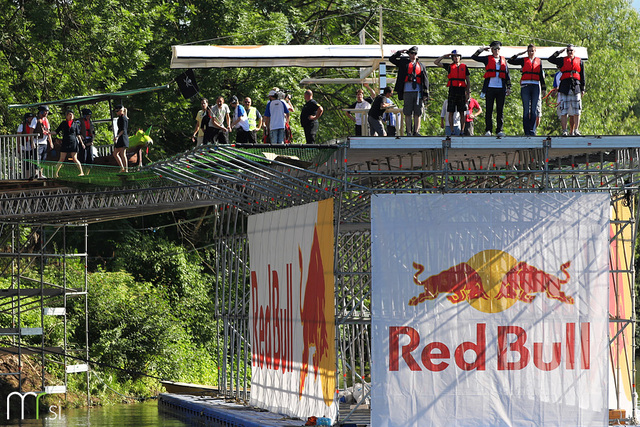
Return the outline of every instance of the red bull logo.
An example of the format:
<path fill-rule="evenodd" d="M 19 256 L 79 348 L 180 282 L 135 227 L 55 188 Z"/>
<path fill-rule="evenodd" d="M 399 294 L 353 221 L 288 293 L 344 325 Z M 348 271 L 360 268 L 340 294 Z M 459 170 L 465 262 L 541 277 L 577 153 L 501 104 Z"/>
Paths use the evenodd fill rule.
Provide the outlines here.
<path fill-rule="evenodd" d="M 408 305 L 415 306 L 426 301 L 435 299 L 441 294 L 447 295 L 447 300 L 454 304 L 466 302 L 479 311 L 490 313 L 506 310 L 518 301 L 531 303 L 540 293 L 548 298 L 568 304 L 574 304 L 574 298 L 567 295 L 561 288 L 570 281 L 569 269 L 572 262 L 563 263 L 560 267 L 561 278 L 524 262 L 517 260 L 508 253 L 497 250 L 485 250 L 471 257 L 467 262 L 461 263 L 423 280 L 418 279 L 425 269 L 423 265 L 413 262 L 413 268 L 417 270 L 413 277 L 414 284 L 424 287 L 424 291 L 409 300 Z"/>
<path fill-rule="evenodd" d="M 300 313 L 303 343 L 302 350 L 302 366 L 300 375 L 299 398 L 302 398 L 309 369 L 309 358 L 312 347 L 315 351 L 312 357 L 312 370 L 315 381 L 320 377 L 324 402 L 328 407 L 333 403 L 335 386 L 335 316 L 333 270 L 333 236 L 332 223 L 317 223 L 315 228 L 309 258 L 306 285 L 303 286 L 304 264 L 302 251 L 298 248 L 300 275 Z M 327 206 L 332 217 L 333 207 L 331 203 Z"/>

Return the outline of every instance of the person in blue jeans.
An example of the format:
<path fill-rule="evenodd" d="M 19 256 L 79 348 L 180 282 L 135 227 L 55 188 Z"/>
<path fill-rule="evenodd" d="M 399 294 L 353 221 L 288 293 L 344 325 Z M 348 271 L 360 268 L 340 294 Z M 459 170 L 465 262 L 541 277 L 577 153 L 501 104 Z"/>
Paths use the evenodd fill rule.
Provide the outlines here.
<path fill-rule="evenodd" d="M 512 65 L 517 65 L 521 66 L 522 75 L 520 83 L 521 91 L 521 97 L 523 105 L 523 128 L 525 136 L 536 136 L 536 126 L 538 114 L 537 107 L 540 97 L 546 94 L 545 74 L 540 59 L 535 56 L 536 48 L 533 44 L 529 44 L 526 51 L 517 54 L 511 57 L 507 62 Z M 519 56 L 527 54 L 527 58 L 518 58 Z"/>

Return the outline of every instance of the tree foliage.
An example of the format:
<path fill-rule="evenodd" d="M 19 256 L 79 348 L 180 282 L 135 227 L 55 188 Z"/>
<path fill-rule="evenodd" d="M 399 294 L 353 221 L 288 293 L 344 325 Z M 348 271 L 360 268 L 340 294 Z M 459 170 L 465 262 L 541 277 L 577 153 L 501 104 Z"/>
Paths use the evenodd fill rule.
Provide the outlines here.
<path fill-rule="evenodd" d="M 241 3 L 228 0 L 189 0 L 168 3 L 162 0 L 73 2 L 64 0 L 5 0 L 0 13 L 3 19 L 0 43 L 0 130 L 8 132 L 14 129 L 22 112 L 6 109 L 6 104 L 32 102 L 171 83 L 180 72 L 169 68 L 172 45 L 196 42 L 216 44 L 358 44 L 361 32 L 369 44 L 378 43 L 379 25 L 378 6 L 382 6 L 384 43 L 411 44 L 485 45 L 497 38 L 507 45 L 535 44 L 557 46 L 570 43 L 587 47 L 589 51 L 587 66 L 587 93 L 584 99 L 583 133 L 598 134 L 633 133 L 637 127 L 640 81 L 635 61 L 640 51 L 640 20 L 627 0 L 596 0 L 585 3 L 573 3 L 562 0 L 501 0 L 497 2 L 456 3 L 433 0 L 405 0 L 399 3 L 326 0 L 316 2 L 257 0 Z M 210 98 L 234 95 L 252 97 L 256 106 L 263 111 L 266 104 L 266 93 L 274 86 L 290 90 L 298 109 L 292 119 L 295 139 L 301 142 L 303 138 L 298 119 L 304 88 L 298 82 L 305 77 L 355 77 L 359 70 L 291 68 L 256 69 L 244 68 L 240 62 L 237 67 L 221 69 L 200 69 L 196 71 L 202 94 Z M 192 147 L 190 136 L 198 106 L 197 100 L 183 100 L 173 83 L 170 90 L 126 99 L 133 129 L 153 126 L 154 148 L 150 157 L 159 159 Z M 353 102 L 355 87 L 346 85 L 313 86 L 317 99 L 325 108 L 319 134 L 320 141 L 343 137 L 353 128 L 341 109 Z M 434 97 L 427 108 L 423 131 L 428 134 L 439 134 L 439 108 L 446 95 L 443 71 L 430 69 Z M 519 135 L 521 107 L 516 89 L 507 101 L 505 125 L 507 133 Z M 557 132 L 553 109 L 544 109 L 542 127 L 543 132 Z M 479 93 L 481 72 L 473 72 L 474 95 Z M 93 109 L 102 117 L 109 115 L 105 106 L 97 105 Z"/>

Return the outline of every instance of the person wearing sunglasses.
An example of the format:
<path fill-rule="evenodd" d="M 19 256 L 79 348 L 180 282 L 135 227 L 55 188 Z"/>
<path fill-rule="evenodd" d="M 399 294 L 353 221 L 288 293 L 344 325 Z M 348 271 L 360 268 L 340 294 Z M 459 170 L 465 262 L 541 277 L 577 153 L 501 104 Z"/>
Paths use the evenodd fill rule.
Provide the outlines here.
<path fill-rule="evenodd" d="M 548 58 L 549 62 L 558 66 L 561 74 L 560 79 L 560 84 L 558 90 L 558 99 L 561 117 L 560 117 L 562 128 L 562 136 L 577 136 L 581 135 L 579 130 L 580 116 L 582 109 L 582 98 L 584 94 L 586 81 L 585 82 L 584 63 L 580 58 L 575 56 L 575 48 L 571 43 L 567 47 L 557 51 Z M 560 57 L 558 56 L 566 50 L 566 56 Z M 566 127 L 570 121 L 570 130 Z M 569 120 L 570 116 L 573 120 Z"/>

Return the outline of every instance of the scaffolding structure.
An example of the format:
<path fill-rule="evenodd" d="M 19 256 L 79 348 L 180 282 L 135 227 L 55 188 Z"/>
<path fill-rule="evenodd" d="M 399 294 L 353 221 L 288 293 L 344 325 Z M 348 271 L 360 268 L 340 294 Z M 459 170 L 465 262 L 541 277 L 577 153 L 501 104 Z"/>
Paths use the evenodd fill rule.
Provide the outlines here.
<path fill-rule="evenodd" d="M 384 193 L 431 193 L 606 192 L 610 195 L 612 214 L 611 242 L 622 262 L 612 262 L 611 280 L 615 295 L 628 295 L 632 303 L 623 308 L 614 303 L 610 315 L 610 338 L 612 346 L 631 356 L 627 365 L 612 363 L 613 387 L 620 403 L 624 400 L 625 386 L 631 390 L 633 405 L 625 418 L 636 422 L 635 403 L 635 270 L 633 262 L 637 230 L 640 181 L 640 137 L 597 136 L 576 138 L 526 137 L 491 138 L 477 137 L 352 138 L 344 143 L 330 146 L 202 146 L 192 151 L 143 168 L 163 179 L 162 187 L 123 188 L 100 192 L 71 187 L 56 190 L 57 194 L 1 194 L 0 221 L 14 226 L 17 221 L 48 219 L 61 223 L 102 221 L 118 217 L 142 215 L 173 209 L 187 209 L 207 204 L 216 206 L 215 235 L 211 244 L 215 247 L 216 305 L 213 316 L 223 334 L 218 356 L 220 394 L 247 402 L 250 384 L 249 285 L 250 264 L 247 235 L 247 218 L 251 215 L 331 198 L 335 199 L 335 291 L 338 388 L 355 387 L 362 390 L 361 404 L 365 403 L 370 384 L 371 340 L 371 260 L 370 199 Z M 338 419 L 352 422 L 367 409 L 343 407 Z M 173 199 L 159 201 L 141 211 L 142 199 L 167 192 Z M 108 216 L 95 207 L 96 200 L 110 203 Z M 74 209 L 65 209 L 66 198 L 74 200 Z M 22 205 L 29 205 L 30 211 L 17 208 Z"/>
<path fill-rule="evenodd" d="M 11 323 L 0 328 L 0 353 L 15 356 L 15 371 L 0 374 L 16 378 L 19 392 L 35 390 L 23 390 L 24 368 L 28 363 L 37 361 L 40 374 L 40 389 L 35 391 L 50 394 L 67 394 L 69 375 L 83 373 L 86 378 L 87 402 L 90 404 L 88 350 L 87 225 L 72 226 L 64 225 L 3 223 L 0 235 L 4 238 L 0 246 L 5 249 L 0 254 L 0 277 L 6 278 L 7 286 L 0 289 L 0 315 Z M 80 318 L 84 323 L 84 336 L 71 338 L 68 333 L 68 312 L 72 308 L 83 314 Z M 76 240 L 79 236 L 83 250 L 80 254 L 71 250 L 68 240 L 71 232 Z M 62 382 L 54 382 L 52 373 L 62 371 Z M 54 271 L 55 280 L 50 280 L 46 270 Z M 26 356 L 33 356 L 28 362 Z"/>

